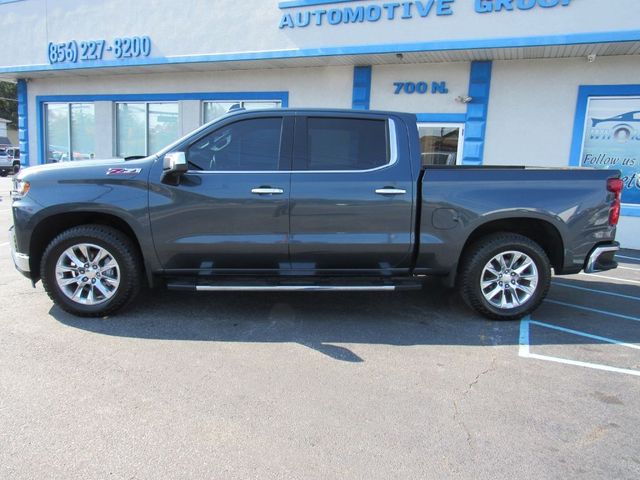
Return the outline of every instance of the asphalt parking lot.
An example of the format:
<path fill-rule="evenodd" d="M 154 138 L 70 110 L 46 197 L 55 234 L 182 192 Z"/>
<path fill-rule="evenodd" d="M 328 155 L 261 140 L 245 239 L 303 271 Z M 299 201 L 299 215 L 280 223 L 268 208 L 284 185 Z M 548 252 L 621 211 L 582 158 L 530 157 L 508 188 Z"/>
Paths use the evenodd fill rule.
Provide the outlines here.
<path fill-rule="evenodd" d="M 157 479 L 162 478 L 424 478 L 521 479 L 594 478 L 637 479 L 640 475 L 640 252 L 621 251 L 619 270 L 602 274 L 555 277 L 548 301 L 527 320 L 506 323 L 485 321 L 463 306 L 457 295 L 432 282 L 416 293 L 242 293 L 194 294 L 162 291 L 146 292 L 130 310 L 110 319 L 75 318 L 53 306 L 39 284 L 35 289 L 13 269 L 6 240 L 0 238 L 0 479 L 69 478 Z M 0 179 L 0 232 L 10 225 L 9 178 Z"/>

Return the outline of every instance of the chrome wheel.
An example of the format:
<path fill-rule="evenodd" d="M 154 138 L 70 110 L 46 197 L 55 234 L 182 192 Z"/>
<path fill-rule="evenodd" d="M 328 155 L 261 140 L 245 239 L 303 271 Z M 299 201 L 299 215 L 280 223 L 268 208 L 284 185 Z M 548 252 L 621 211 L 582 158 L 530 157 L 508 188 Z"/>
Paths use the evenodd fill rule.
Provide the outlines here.
<path fill-rule="evenodd" d="M 527 303 L 534 294 L 538 285 L 539 275 L 535 262 L 525 253 L 517 251 L 507 251 L 494 256 L 484 267 L 480 279 L 482 293 L 486 301 L 496 308 L 505 310 L 519 307 Z"/>
<path fill-rule="evenodd" d="M 61 254 L 56 263 L 55 273 L 57 285 L 67 298 L 75 302 L 84 305 L 95 305 L 105 302 L 114 296 L 118 289 L 120 281 L 120 268 L 117 261 L 109 251 L 97 245 L 86 243 L 80 243 L 68 248 Z"/>

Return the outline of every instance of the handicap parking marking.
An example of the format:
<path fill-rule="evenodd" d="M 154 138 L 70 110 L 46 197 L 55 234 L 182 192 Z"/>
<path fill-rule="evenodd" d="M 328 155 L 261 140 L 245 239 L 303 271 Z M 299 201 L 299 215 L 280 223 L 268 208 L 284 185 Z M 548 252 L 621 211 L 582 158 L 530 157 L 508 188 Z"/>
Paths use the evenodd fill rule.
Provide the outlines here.
<path fill-rule="evenodd" d="M 584 287 L 569 284 L 563 282 L 553 281 L 552 284 L 553 285 L 573 289 L 595 293 L 611 296 L 622 298 L 630 300 L 640 301 L 640 297 L 613 292 L 602 290 Z"/>
<path fill-rule="evenodd" d="M 575 366 L 616 373 L 620 373 L 640 377 L 640 370 L 635 370 L 609 366 L 607 365 L 573 360 L 557 357 L 531 353 L 530 348 L 530 325 L 534 325 L 596 340 L 624 347 L 640 350 L 640 346 L 623 342 L 613 339 L 550 324 L 532 320 L 530 316 L 521 320 L 520 326 L 519 343 L 519 356 L 522 358 L 528 358 Z"/>

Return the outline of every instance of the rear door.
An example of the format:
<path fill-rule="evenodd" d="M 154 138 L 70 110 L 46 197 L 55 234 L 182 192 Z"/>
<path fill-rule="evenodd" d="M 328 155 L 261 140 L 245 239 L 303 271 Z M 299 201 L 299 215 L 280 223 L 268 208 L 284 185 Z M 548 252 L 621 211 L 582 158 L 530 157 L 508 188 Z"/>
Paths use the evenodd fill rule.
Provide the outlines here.
<path fill-rule="evenodd" d="M 159 182 L 150 189 L 150 212 L 154 241 L 160 261 L 168 273 L 275 273 L 289 269 L 288 247 L 291 152 L 294 115 L 265 112 L 247 117 L 240 115 L 221 122 L 177 150 L 185 152 L 190 167 L 176 186 Z M 160 160 L 160 170 L 154 174 L 159 177 L 162 164 Z"/>
<path fill-rule="evenodd" d="M 294 163 L 291 181 L 290 258 L 293 270 L 299 273 L 315 273 L 350 272 L 368 274 L 394 274 L 404 272 L 409 268 L 413 241 L 413 213 L 414 183 L 408 156 L 401 158 L 398 151 L 396 122 L 381 115 L 363 113 L 362 116 L 331 114 L 314 114 L 296 117 L 294 152 Z"/>

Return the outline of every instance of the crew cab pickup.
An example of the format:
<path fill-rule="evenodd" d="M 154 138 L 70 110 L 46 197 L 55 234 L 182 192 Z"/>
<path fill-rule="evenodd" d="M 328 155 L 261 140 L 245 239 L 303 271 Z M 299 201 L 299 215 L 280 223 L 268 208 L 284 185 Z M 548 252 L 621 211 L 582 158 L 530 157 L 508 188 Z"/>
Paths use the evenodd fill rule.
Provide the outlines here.
<path fill-rule="evenodd" d="M 101 316 L 113 313 L 131 302 L 143 284 L 194 291 L 273 290 L 308 291 L 351 291 L 420 288 L 425 277 L 441 277 L 449 287 L 457 286 L 465 302 L 481 314 L 494 319 L 518 319 L 535 309 L 547 294 L 553 269 L 556 275 L 601 271 L 617 267 L 614 256 L 619 247 L 615 239 L 622 185 L 618 170 L 548 169 L 448 166 L 422 166 L 416 116 L 402 113 L 335 110 L 283 110 L 236 112 L 204 126 L 146 159 L 71 162 L 26 168 L 14 180 L 11 248 L 16 267 L 34 283 L 41 280 L 51 299 L 63 309 L 79 316 Z"/>

